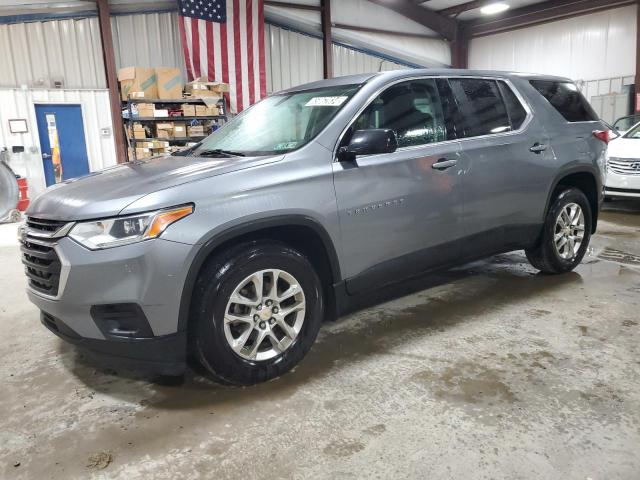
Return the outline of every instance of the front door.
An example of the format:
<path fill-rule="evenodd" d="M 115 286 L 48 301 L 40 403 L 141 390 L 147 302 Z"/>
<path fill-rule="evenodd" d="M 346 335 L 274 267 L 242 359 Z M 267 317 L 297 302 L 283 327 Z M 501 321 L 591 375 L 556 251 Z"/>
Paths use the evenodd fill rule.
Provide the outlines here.
<path fill-rule="evenodd" d="M 81 106 L 72 104 L 37 104 L 35 107 L 46 185 L 49 186 L 62 181 L 88 174 L 89 168 Z"/>
<path fill-rule="evenodd" d="M 451 261 L 458 256 L 459 248 L 457 240 L 463 235 L 463 229 L 460 220 L 462 213 L 462 177 L 457 163 L 460 158 L 458 142 L 452 139 L 445 123 L 441 104 L 435 81 L 430 79 L 406 81 L 389 87 L 374 100 L 354 122 L 342 140 L 341 145 L 348 143 L 351 133 L 357 130 L 380 128 L 395 130 L 400 148 L 394 153 L 360 156 L 353 162 L 334 162 L 334 181 L 338 203 L 347 288 L 350 293 L 356 293 L 383 285 Z"/>

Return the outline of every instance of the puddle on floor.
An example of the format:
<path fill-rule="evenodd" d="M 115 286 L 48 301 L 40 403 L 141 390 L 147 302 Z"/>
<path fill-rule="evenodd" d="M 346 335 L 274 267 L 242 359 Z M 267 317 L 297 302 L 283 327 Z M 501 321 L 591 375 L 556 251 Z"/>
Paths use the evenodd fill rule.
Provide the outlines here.
<path fill-rule="evenodd" d="M 608 247 L 606 247 L 596 256 L 601 259 L 634 266 L 640 266 L 640 255 L 637 255 L 615 249 Z"/>

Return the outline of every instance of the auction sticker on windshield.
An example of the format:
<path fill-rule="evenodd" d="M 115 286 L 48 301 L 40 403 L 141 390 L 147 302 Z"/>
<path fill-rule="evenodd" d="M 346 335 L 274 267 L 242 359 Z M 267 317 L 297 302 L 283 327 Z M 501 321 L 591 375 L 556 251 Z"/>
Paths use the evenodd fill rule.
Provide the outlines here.
<path fill-rule="evenodd" d="M 342 105 L 348 98 L 347 96 L 325 96 L 321 97 L 314 97 L 309 100 L 304 106 L 329 106 L 333 107 Z"/>

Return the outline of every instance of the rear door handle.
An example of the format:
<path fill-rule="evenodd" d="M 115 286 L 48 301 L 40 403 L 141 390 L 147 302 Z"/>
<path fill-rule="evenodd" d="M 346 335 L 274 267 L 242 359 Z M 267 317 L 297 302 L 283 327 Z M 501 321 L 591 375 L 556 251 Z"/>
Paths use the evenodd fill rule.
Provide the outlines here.
<path fill-rule="evenodd" d="M 544 152 L 548 148 L 547 145 L 536 142 L 531 148 L 530 146 L 530 152 L 538 154 Z"/>
<path fill-rule="evenodd" d="M 442 158 L 438 160 L 432 165 L 433 170 L 434 169 L 439 170 L 445 170 L 454 166 L 458 163 L 456 159 L 450 159 Z"/>

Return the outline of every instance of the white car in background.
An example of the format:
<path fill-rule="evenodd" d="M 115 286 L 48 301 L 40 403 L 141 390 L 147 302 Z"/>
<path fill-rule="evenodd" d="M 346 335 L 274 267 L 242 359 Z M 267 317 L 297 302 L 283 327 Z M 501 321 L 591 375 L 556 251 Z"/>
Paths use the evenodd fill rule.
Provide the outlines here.
<path fill-rule="evenodd" d="M 635 197 L 640 198 L 640 122 L 633 126 L 624 134 L 610 141 L 607 152 L 607 165 L 605 183 L 605 197 Z"/>

